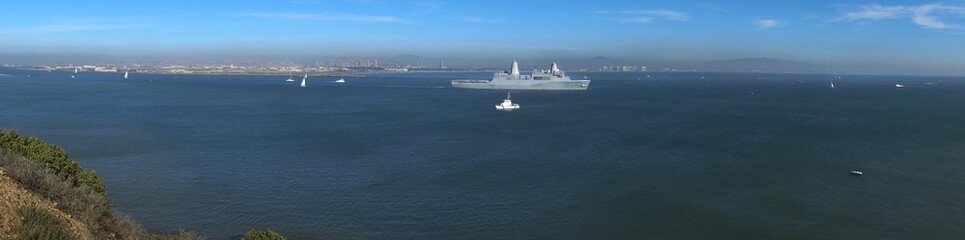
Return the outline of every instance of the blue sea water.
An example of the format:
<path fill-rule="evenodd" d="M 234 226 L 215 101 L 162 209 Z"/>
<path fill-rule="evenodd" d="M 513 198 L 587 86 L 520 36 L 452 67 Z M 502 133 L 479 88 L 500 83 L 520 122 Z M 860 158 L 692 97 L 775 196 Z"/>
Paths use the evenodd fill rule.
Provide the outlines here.
<path fill-rule="evenodd" d="M 12 128 L 62 146 L 87 169 L 94 169 L 103 177 L 114 206 L 151 230 L 172 232 L 182 228 L 199 232 L 214 240 L 236 238 L 251 228 L 271 228 L 293 239 L 649 239 L 955 239 L 965 235 L 965 97 L 965 78 L 898 76 L 745 73 L 571 73 L 577 79 L 585 75 L 594 80 L 586 92 L 513 92 L 513 100 L 523 107 L 513 112 L 494 111 L 506 92 L 448 88 L 448 81 L 455 78 L 487 78 L 490 73 L 400 73 L 345 77 L 347 84 L 331 83 L 340 77 L 310 77 L 306 89 L 284 80 L 288 76 L 188 76 L 131 74 L 125 81 L 120 74 L 81 73 L 72 81 L 68 74 L 0 69 L 0 127 Z M 855 169 L 864 171 L 864 176 L 849 175 Z M 908 87 L 895 89 L 896 81 Z M 833 78 L 837 89 L 828 88 Z"/>

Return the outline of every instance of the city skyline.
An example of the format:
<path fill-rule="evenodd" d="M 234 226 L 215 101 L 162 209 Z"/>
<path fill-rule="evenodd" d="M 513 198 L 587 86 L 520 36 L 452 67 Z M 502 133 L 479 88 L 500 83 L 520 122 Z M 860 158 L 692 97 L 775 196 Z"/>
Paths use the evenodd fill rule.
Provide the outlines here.
<path fill-rule="evenodd" d="M 476 2 L 337 0 L 333 1 L 241 2 L 200 2 L 174 1 L 151 3 L 108 1 L 95 4 L 66 4 L 50 1 L 3 1 L 4 23 L 0 30 L 0 62 L 19 57 L 38 59 L 96 56 L 103 59 L 221 60 L 284 59 L 377 58 L 412 55 L 458 63 L 482 59 L 489 63 L 499 59 L 586 59 L 599 56 L 645 62 L 700 62 L 749 57 L 769 57 L 851 69 L 864 73 L 888 73 L 964 75 L 965 60 L 965 1 L 927 2 L 892 1 L 847 3 L 831 1 L 811 1 L 799 3 L 752 1 L 738 3 L 695 1 L 666 2 L 606 1 L 535 1 L 523 2 L 501 1 Z"/>

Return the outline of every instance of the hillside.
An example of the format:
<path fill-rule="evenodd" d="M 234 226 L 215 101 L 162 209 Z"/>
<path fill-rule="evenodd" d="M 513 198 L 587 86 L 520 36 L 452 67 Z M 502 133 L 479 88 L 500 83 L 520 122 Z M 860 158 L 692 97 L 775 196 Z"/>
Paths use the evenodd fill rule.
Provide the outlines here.
<path fill-rule="evenodd" d="M 107 197 L 106 188 L 94 171 L 82 169 L 77 162 L 69 158 L 65 151 L 56 145 L 46 143 L 37 138 L 20 134 L 15 131 L 5 132 L 0 128 L 0 239 L 173 239 L 205 239 L 200 235 L 184 231 L 173 234 L 150 233 L 127 216 L 114 211 Z M 270 230 L 262 231 L 251 230 L 245 235 L 243 239 L 286 239 L 280 235 Z"/>
<path fill-rule="evenodd" d="M 756 58 L 744 58 L 721 60 L 709 62 L 702 65 L 698 68 L 706 71 L 722 71 L 745 72 L 817 72 L 821 70 L 819 66 L 807 63 L 788 60 L 760 57 Z"/>

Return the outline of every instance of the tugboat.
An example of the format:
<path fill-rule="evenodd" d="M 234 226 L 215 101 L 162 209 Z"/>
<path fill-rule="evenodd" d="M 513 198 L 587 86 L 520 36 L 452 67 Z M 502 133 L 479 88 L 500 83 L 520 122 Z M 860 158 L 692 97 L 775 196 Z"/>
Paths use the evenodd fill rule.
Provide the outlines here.
<path fill-rule="evenodd" d="M 499 105 L 495 105 L 496 110 L 505 111 L 510 111 L 521 108 L 519 104 L 514 104 L 511 100 L 511 96 L 510 92 L 507 92 L 507 96 L 505 100 L 500 104 Z"/>

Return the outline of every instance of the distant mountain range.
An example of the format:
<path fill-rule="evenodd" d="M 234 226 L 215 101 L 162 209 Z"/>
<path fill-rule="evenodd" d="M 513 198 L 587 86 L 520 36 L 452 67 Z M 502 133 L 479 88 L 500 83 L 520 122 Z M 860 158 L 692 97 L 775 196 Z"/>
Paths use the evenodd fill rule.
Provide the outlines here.
<path fill-rule="evenodd" d="M 640 61 L 615 59 L 602 56 L 598 56 L 587 59 L 568 60 L 563 62 L 573 66 L 566 67 L 571 69 L 576 68 L 599 69 L 605 66 L 647 66 L 649 71 L 675 70 L 684 71 L 712 71 L 735 72 L 820 72 L 826 70 L 823 67 L 808 63 L 796 61 L 763 57 L 749 58 L 741 58 L 702 62 L 670 61 Z"/>
<path fill-rule="evenodd" d="M 755 71 L 766 72 L 818 72 L 823 69 L 819 66 L 797 61 L 760 57 L 756 58 L 743 58 L 723 60 L 708 62 L 698 68 L 705 71 L 726 71 L 749 72 Z"/>

